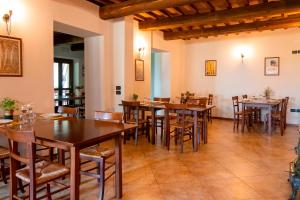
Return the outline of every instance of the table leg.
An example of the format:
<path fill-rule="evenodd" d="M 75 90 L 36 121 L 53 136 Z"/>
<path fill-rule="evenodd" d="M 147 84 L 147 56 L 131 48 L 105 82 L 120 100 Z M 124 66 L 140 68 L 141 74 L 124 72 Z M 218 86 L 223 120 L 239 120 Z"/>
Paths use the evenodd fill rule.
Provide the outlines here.
<path fill-rule="evenodd" d="M 203 127 L 204 125 L 203 132 L 204 144 L 207 144 L 207 136 L 208 138 L 207 131 L 207 123 L 208 125 L 207 111 L 206 111 L 204 112 L 203 113 Z"/>
<path fill-rule="evenodd" d="M 244 114 L 242 114 L 242 134 L 244 131 L 245 119 Z M 243 102 L 242 107 L 242 113 L 246 113 L 245 112 L 245 105 Z M 236 117 L 238 117 L 237 120 L 239 120 L 239 116 Z"/>
<path fill-rule="evenodd" d="M 79 149 L 76 147 L 72 147 L 70 152 L 71 154 L 71 163 L 70 182 L 70 199 L 73 200 L 79 200 L 80 192 L 80 162 Z"/>
<path fill-rule="evenodd" d="M 268 133 L 271 134 L 272 130 L 272 117 L 271 116 L 272 112 L 272 108 L 269 104 L 268 109 Z"/>
<path fill-rule="evenodd" d="M 15 173 L 16 175 L 17 168 L 16 166 L 18 165 L 17 161 L 14 161 L 16 160 L 10 158 L 10 183 L 11 181 L 10 186 L 10 199 L 14 199 L 13 196 L 17 194 L 17 183 L 18 183 Z"/>
<path fill-rule="evenodd" d="M 117 199 L 121 199 L 122 197 L 122 154 L 121 139 L 120 135 L 117 135 L 115 138 L 115 165 L 116 169 L 115 180 L 115 187 L 116 195 Z"/>
<path fill-rule="evenodd" d="M 156 111 L 155 113 L 155 108 L 151 108 L 151 122 L 152 120 L 151 129 L 151 137 L 152 143 L 154 146 L 156 139 L 156 132 L 155 123 L 156 125 L 155 117 Z"/>
<path fill-rule="evenodd" d="M 193 111 L 194 119 L 194 133 L 193 138 L 194 136 L 193 147 L 195 152 L 198 151 L 198 120 L 197 111 Z M 200 138 L 202 137 L 199 137 L 199 145 L 200 143 Z"/>

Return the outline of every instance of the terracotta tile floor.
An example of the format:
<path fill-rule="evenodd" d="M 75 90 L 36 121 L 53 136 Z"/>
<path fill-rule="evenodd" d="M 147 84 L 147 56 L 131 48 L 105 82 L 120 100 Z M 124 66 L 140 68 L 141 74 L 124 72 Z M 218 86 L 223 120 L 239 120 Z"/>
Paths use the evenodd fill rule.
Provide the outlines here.
<path fill-rule="evenodd" d="M 185 143 L 184 149 L 184 153 L 180 154 L 178 149 L 172 140 L 172 146 L 170 152 L 160 146 L 160 144 L 154 145 L 148 144 L 144 137 L 139 137 L 139 144 L 134 147 L 133 139 L 123 147 L 123 182 L 124 200 L 233 200 L 237 199 L 250 200 L 287 200 L 290 194 L 290 187 L 287 181 L 288 174 L 287 173 L 289 162 L 296 158 L 293 149 L 297 142 L 299 135 L 296 127 L 288 127 L 284 136 L 280 136 L 278 131 L 274 132 L 271 136 L 263 132 L 262 127 L 255 127 L 249 132 L 241 133 L 232 131 L 232 122 L 223 120 L 214 120 L 212 124 L 209 124 L 209 131 L 208 144 L 201 145 L 198 152 L 193 152 L 191 146 L 191 142 Z M 97 198 L 98 189 L 96 179 L 83 177 L 81 181 L 85 182 L 81 186 L 81 199 L 92 200 Z M 105 199 L 114 199 L 113 180 L 107 181 Z M 8 199 L 8 187 L 2 184 L 0 186 L 0 199 Z M 62 194 L 55 199 L 68 199 L 68 195 Z"/>

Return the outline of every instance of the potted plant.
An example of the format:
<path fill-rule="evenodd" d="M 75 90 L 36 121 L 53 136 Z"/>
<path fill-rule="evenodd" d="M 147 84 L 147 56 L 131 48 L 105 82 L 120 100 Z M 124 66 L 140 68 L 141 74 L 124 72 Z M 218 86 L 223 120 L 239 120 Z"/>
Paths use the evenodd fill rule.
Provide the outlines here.
<path fill-rule="evenodd" d="M 138 99 L 138 95 L 134 93 L 132 97 L 134 101 L 137 101 Z"/>
<path fill-rule="evenodd" d="M 267 87 L 264 91 L 264 96 L 267 98 L 265 99 L 270 99 L 270 98 L 272 91 L 270 87 Z"/>
<path fill-rule="evenodd" d="M 0 102 L 0 106 L 4 111 L 4 119 L 13 119 L 13 115 L 14 111 L 17 107 L 17 101 L 13 99 L 7 97 L 5 98 Z"/>

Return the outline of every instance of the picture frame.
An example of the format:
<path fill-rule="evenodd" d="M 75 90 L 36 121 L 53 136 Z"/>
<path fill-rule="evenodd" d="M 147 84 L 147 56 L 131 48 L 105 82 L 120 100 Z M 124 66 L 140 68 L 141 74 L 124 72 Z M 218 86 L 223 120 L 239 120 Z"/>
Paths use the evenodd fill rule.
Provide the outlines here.
<path fill-rule="evenodd" d="M 279 76 L 280 72 L 280 57 L 265 57 L 264 68 L 264 75 L 267 76 Z"/>
<path fill-rule="evenodd" d="M 205 76 L 216 76 L 217 74 L 217 60 L 205 60 Z"/>
<path fill-rule="evenodd" d="M 22 65 L 22 40 L 21 38 L 9 37 L 0 35 L 0 76 L 3 77 L 21 77 L 23 72 Z"/>
<path fill-rule="evenodd" d="M 135 81 L 144 81 L 144 60 L 140 59 L 136 59 L 135 62 Z"/>

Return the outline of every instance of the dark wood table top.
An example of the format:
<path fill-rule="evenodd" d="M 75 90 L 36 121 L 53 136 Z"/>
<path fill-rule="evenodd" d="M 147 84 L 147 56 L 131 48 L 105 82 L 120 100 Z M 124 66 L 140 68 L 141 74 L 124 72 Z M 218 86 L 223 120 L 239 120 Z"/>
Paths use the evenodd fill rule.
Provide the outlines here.
<path fill-rule="evenodd" d="M 16 125 L 11 128 L 17 129 L 21 129 L 26 130 L 31 129 L 35 130 L 36 139 L 40 140 L 44 140 L 52 142 L 56 142 L 64 144 L 66 146 L 87 146 L 97 141 L 104 141 L 126 130 L 137 127 L 132 124 L 120 124 L 116 123 L 93 120 L 87 119 L 79 119 L 70 118 L 66 119 L 53 120 L 49 119 L 37 119 L 33 125 Z"/>

